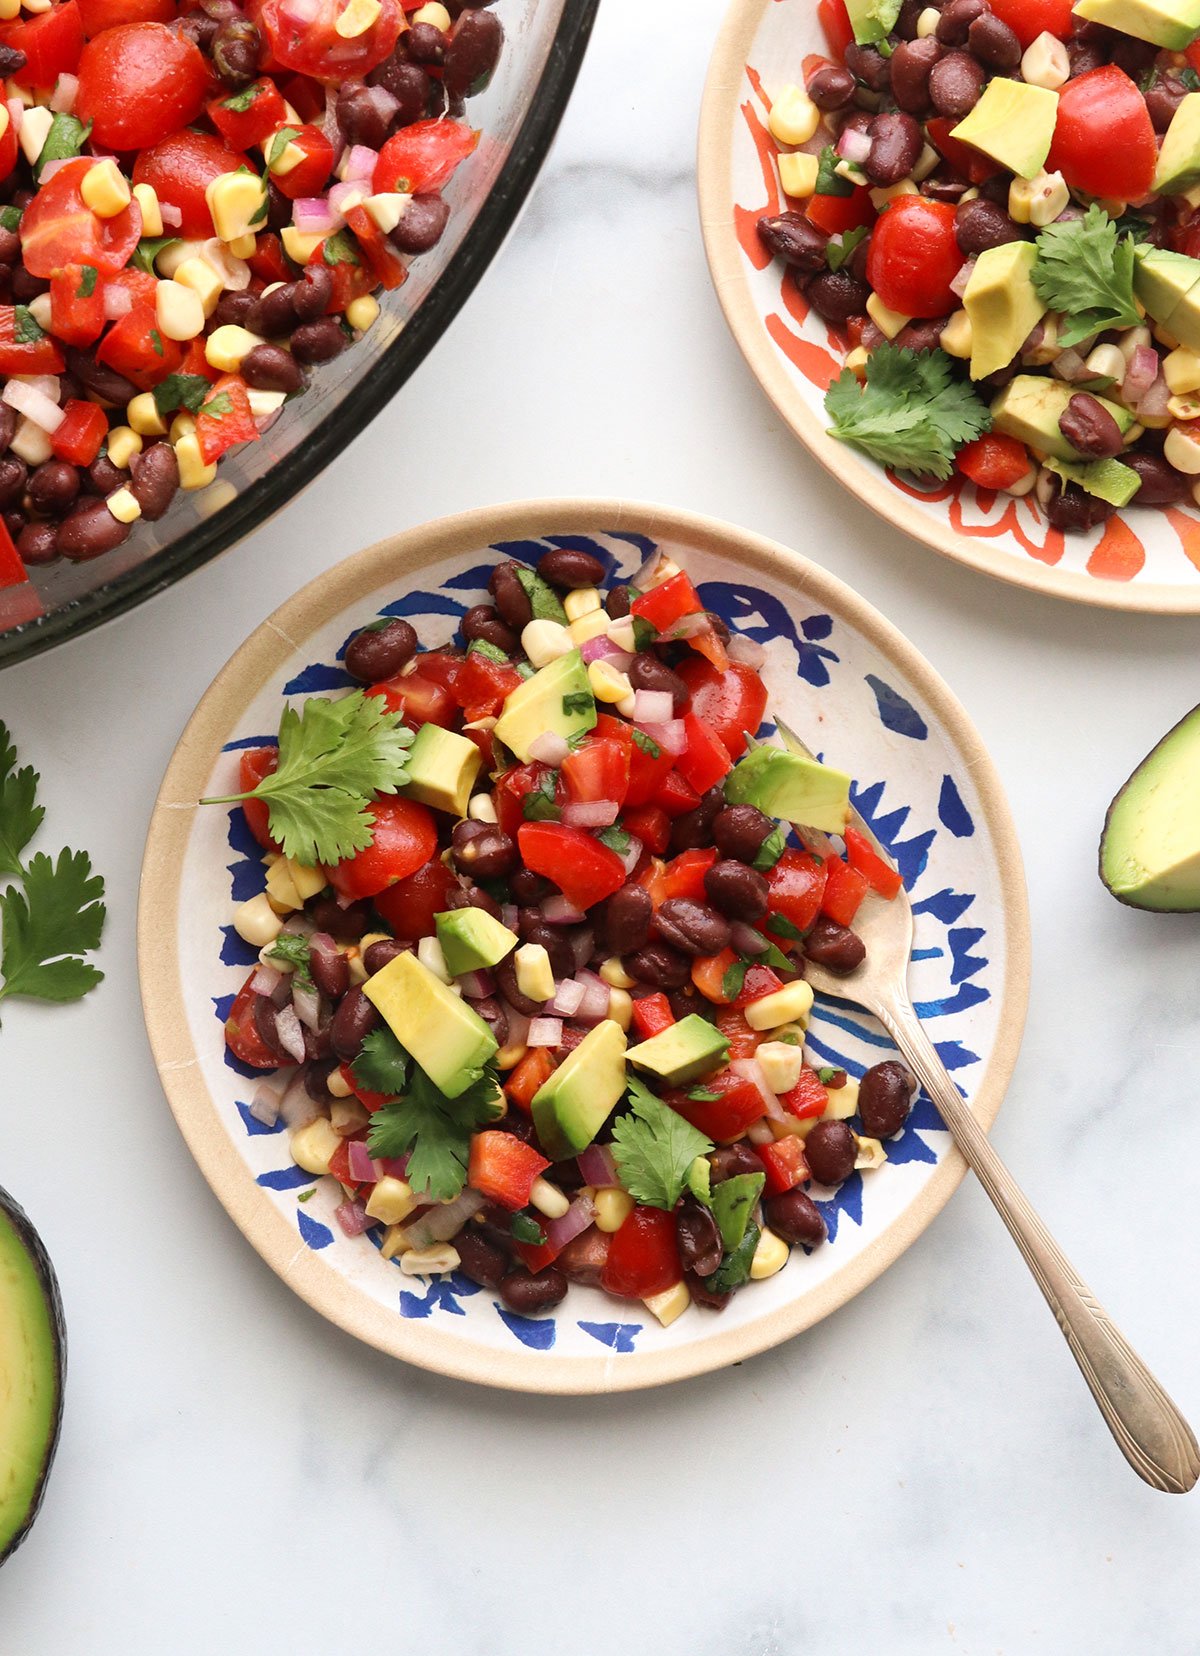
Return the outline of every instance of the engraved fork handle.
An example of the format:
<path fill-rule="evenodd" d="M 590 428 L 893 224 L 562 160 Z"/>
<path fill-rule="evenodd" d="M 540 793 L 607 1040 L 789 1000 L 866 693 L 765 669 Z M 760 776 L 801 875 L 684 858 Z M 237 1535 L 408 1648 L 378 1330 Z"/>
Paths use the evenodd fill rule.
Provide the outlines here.
<path fill-rule="evenodd" d="M 1200 1449 L 1185 1419 L 1080 1278 L 1018 1186 L 961 1097 L 911 1005 L 899 1000 L 873 1008 L 935 1103 L 956 1144 L 991 1199 L 1030 1268 L 1123 1455 L 1142 1479 L 1162 1492 L 1183 1493 L 1194 1487 L 1200 1474 Z"/>

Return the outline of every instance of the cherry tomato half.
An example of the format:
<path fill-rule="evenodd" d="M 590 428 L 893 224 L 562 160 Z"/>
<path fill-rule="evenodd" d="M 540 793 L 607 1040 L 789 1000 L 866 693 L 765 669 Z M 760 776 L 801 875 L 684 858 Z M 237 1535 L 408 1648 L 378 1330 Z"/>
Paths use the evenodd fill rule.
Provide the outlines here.
<path fill-rule="evenodd" d="M 177 231 L 184 237 L 203 239 L 215 235 L 214 226 L 205 195 L 206 186 L 216 177 L 236 170 L 245 163 L 247 158 L 213 135 L 185 129 L 171 134 L 137 155 L 133 170 L 133 182 L 153 186 L 159 201 L 178 209 L 182 217 Z"/>
<path fill-rule="evenodd" d="M 79 62 L 79 84 L 74 111 L 81 120 L 93 122 L 93 141 L 117 151 L 139 150 L 153 146 L 198 117 L 209 87 L 209 71 L 195 43 L 158 22 L 140 22 L 109 29 L 86 45 Z"/>
<path fill-rule="evenodd" d="M 244 749 L 239 760 L 240 790 L 246 792 L 253 790 L 266 776 L 274 773 L 278 764 L 278 748 L 274 746 Z M 260 799 L 246 799 L 241 804 L 247 826 L 255 839 L 265 850 L 278 852 L 281 848 L 269 832 L 269 816 L 267 803 Z"/>
<path fill-rule="evenodd" d="M 955 208 L 949 205 L 914 196 L 897 198 L 881 216 L 873 232 L 868 257 L 868 281 L 885 306 L 905 316 L 920 318 L 940 317 L 955 308 L 958 301 L 950 286 L 965 261 L 955 235 Z"/>
<path fill-rule="evenodd" d="M 745 732 L 755 735 L 762 720 L 767 701 L 767 690 L 758 672 L 746 666 L 734 663 L 721 672 L 706 660 L 689 658 L 679 665 L 677 672 L 688 687 L 691 697 L 691 710 L 700 721 L 714 731 L 734 760 L 745 750 Z"/>
<path fill-rule="evenodd" d="M 107 29 L 122 25 L 140 22 L 171 23 L 177 15 L 174 0 L 77 0 L 84 35 L 90 39 Z"/>
<path fill-rule="evenodd" d="M 1115 65 L 1104 65 L 1069 82 L 1060 90 L 1057 123 L 1045 170 L 1061 172 L 1068 185 L 1081 193 L 1126 201 L 1138 199 L 1150 191 L 1159 154 L 1152 121 L 1144 99 L 1133 80 Z"/>
<path fill-rule="evenodd" d="M 454 873 L 436 855 L 415 872 L 401 879 L 375 895 L 373 904 L 398 940 L 415 941 L 434 932 L 434 915 L 447 909 L 450 892 L 458 887 Z"/>
<path fill-rule="evenodd" d="M 80 189 L 81 181 L 95 162 L 82 156 L 59 169 L 49 181 L 42 185 L 21 218 L 20 233 L 24 266 L 32 275 L 47 278 L 68 264 L 90 265 L 102 275 L 112 275 L 121 270 L 133 253 L 141 233 L 141 212 L 135 201 L 111 218 L 101 219 L 84 202 Z"/>
<path fill-rule="evenodd" d="M 254 1023 L 253 1009 L 256 993 L 251 987 L 253 973 L 234 1000 L 225 1025 L 225 1040 L 229 1049 L 242 1063 L 257 1069 L 272 1070 L 279 1067 L 281 1060 L 263 1041 Z"/>
<path fill-rule="evenodd" d="M 371 845 L 327 870 L 329 881 L 342 895 L 355 899 L 375 896 L 396 881 L 415 873 L 432 857 L 437 845 L 437 831 L 432 813 L 423 805 L 401 797 L 386 796 L 371 803 L 371 811 L 375 819 Z"/>
<path fill-rule="evenodd" d="M 335 27 L 346 0 L 307 0 L 305 4 L 290 4 L 288 0 L 255 0 L 249 13 L 265 34 L 274 62 L 328 84 L 337 84 L 348 78 L 363 77 L 390 55 L 400 34 L 402 15 L 398 0 L 382 0 L 379 14 L 365 31 L 348 39 L 338 34 Z"/>

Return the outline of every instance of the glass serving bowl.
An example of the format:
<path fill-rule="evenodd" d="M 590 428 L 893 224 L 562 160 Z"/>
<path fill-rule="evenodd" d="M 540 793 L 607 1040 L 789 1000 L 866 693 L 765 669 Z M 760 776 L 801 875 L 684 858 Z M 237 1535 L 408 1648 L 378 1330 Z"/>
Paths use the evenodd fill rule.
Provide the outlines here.
<path fill-rule="evenodd" d="M 505 46 L 490 86 L 467 103 L 467 119 L 483 132 L 478 148 L 445 189 L 452 210 L 445 234 L 434 250 L 412 261 L 408 281 L 398 290 L 378 294 L 382 313 L 367 334 L 333 362 L 314 369 L 310 388 L 291 403 L 258 441 L 231 452 L 220 464 L 216 481 L 205 490 L 179 494 L 169 512 L 155 524 L 141 520 L 127 543 L 90 563 L 59 562 L 33 571 L 30 585 L 0 590 L 0 668 L 29 657 L 139 604 L 239 542 L 327 466 L 389 401 L 420 364 L 467 299 L 514 223 L 552 141 L 582 60 L 599 0 L 499 0 L 495 10 L 505 26 Z"/>

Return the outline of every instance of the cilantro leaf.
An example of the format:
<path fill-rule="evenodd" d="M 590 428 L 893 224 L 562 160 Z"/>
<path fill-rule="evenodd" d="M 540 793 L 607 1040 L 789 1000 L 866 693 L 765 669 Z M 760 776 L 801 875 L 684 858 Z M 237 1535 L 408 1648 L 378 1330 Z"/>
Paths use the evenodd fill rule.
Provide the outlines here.
<path fill-rule="evenodd" d="M 578 713 L 586 713 L 594 707 L 594 698 L 591 692 L 586 690 L 568 693 L 562 697 L 562 708 L 564 715 L 568 716 Z"/>
<path fill-rule="evenodd" d="M 620 856 L 626 855 L 629 851 L 631 843 L 631 837 L 626 830 L 617 825 L 612 825 L 599 831 L 596 836 L 599 841 Z"/>
<path fill-rule="evenodd" d="M 323 242 L 322 256 L 325 263 L 332 266 L 342 263 L 360 264 L 360 260 L 351 240 L 345 231 L 338 231 Z"/>
<path fill-rule="evenodd" d="M 394 793 L 407 779 L 406 752 L 414 737 L 401 723 L 402 713 L 389 711 L 381 699 L 356 690 L 338 701 L 310 696 L 300 712 L 286 707 L 279 728 L 279 767 L 248 792 L 204 799 L 200 803 L 232 803 L 251 797 L 266 800 L 270 832 L 288 856 L 306 866 L 336 863 L 371 844 L 373 820 L 369 807 L 374 796 Z"/>
<path fill-rule="evenodd" d="M 31 311 L 27 306 L 18 304 L 14 308 L 13 331 L 13 342 L 20 344 L 35 343 L 44 337 L 44 332 Z"/>
<path fill-rule="evenodd" d="M 822 1084 L 828 1086 L 837 1074 L 845 1072 L 830 1066 L 821 1066 L 817 1071 L 818 1078 Z"/>
<path fill-rule="evenodd" d="M 199 412 L 209 418 L 220 419 L 232 412 L 232 400 L 228 392 L 220 392 L 215 395 L 211 396 L 201 404 Z"/>
<path fill-rule="evenodd" d="M 740 959 L 732 963 L 726 970 L 722 978 L 721 993 L 726 1000 L 733 1000 L 740 994 L 744 984 L 744 979 L 750 963 L 745 959 Z"/>
<path fill-rule="evenodd" d="M 307 937 L 299 934 L 281 932 L 266 952 L 268 959 L 278 961 L 291 968 L 294 981 L 303 988 L 312 987 L 313 983 L 310 966 L 311 950 Z"/>
<path fill-rule="evenodd" d="M 256 81 L 230 97 L 222 100 L 222 107 L 232 112 L 241 113 L 248 111 L 252 105 L 265 89 L 264 84 L 260 81 Z"/>
<path fill-rule="evenodd" d="M 1200 74 L 1189 64 L 1179 72 L 1179 78 L 1187 89 L 1192 92 L 1200 91 Z"/>
<path fill-rule="evenodd" d="M 525 820 L 534 821 L 558 821 L 561 813 L 555 798 L 558 780 L 558 770 L 547 770 L 541 777 L 536 787 L 526 794 L 522 802 L 522 809 Z"/>
<path fill-rule="evenodd" d="M 766 918 L 766 923 L 770 931 L 780 936 L 794 940 L 799 940 L 803 935 L 798 927 L 788 918 L 781 914 L 770 913 Z"/>
<path fill-rule="evenodd" d="M 858 226 L 830 239 L 826 246 L 825 253 L 827 266 L 831 272 L 837 272 L 847 263 L 854 251 L 868 233 L 866 226 Z"/>
<path fill-rule="evenodd" d="M 651 759 L 658 759 L 661 754 L 661 746 L 643 730 L 635 727 L 632 732 L 632 738 L 635 745 Z"/>
<path fill-rule="evenodd" d="M 773 943 L 768 942 L 767 949 L 753 956 L 750 963 L 769 966 L 778 970 L 795 971 L 794 963 Z"/>
<path fill-rule="evenodd" d="M 635 649 L 639 652 L 646 650 L 655 642 L 658 636 L 658 629 L 643 616 L 633 615 L 633 630 L 635 645 Z"/>
<path fill-rule="evenodd" d="M 1134 243 L 1130 236 L 1119 237 L 1116 223 L 1094 202 L 1081 219 L 1048 225 L 1036 239 L 1037 258 L 1032 270 L 1032 282 L 1039 296 L 1050 308 L 1064 314 L 1064 324 L 1059 337 L 1064 348 L 1074 346 L 1098 331 L 1136 326 L 1140 320 L 1133 293 Z"/>
<path fill-rule="evenodd" d="M 410 1057 L 388 1025 L 382 1025 L 367 1035 L 358 1055 L 351 1066 L 351 1072 L 355 1081 L 366 1090 L 392 1096 L 401 1095 L 406 1085 Z"/>
<path fill-rule="evenodd" d="M 95 292 L 98 276 L 97 268 L 85 264 L 81 269 L 81 277 L 80 284 L 77 290 L 76 297 L 87 298 L 91 297 Z"/>
<path fill-rule="evenodd" d="M 523 564 L 513 564 L 512 569 L 530 602 L 533 619 L 549 619 L 565 625 L 567 618 L 561 601 L 554 589 L 532 569 Z"/>
<path fill-rule="evenodd" d="M 832 145 L 826 145 L 819 154 L 818 173 L 814 194 L 824 196 L 847 197 L 853 194 L 854 185 L 835 170 L 841 158 Z"/>
<path fill-rule="evenodd" d="M 40 179 L 42 170 L 49 161 L 78 157 L 91 132 L 93 124 L 89 121 L 85 124 L 73 115 L 56 111 L 41 150 L 33 167 L 35 179 Z"/>
<path fill-rule="evenodd" d="M 465 1186 L 472 1130 L 493 1119 L 498 1085 L 494 1069 L 487 1066 L 458 1098 L 448 1099 L 423 1071 L 414 1064 L 406 1095 L 373 1113 L 367 1145 L 373 1157 L 409 1156 L 405 1177 L 415 1191 L 426 1190 L 433 1201 L 453 1200 Z"/>
<path fill-rule="evenodd" d="M 513 1216 L 511 1227 L 511 1234 L 516 1241 L 535 1246 L 545 1245 L 546 1235 L 540 1224 L 530 1215 L 523 1213 L 518 1213 Z"/>
<path fill-rule="evenodd" d="M 856 446 L 888 468 L 944 480 L 950 476 L 958 449 L 991 428 L 991 414 L 969 385 L 953 378 L 951 361 L 941 349 L 917 353 L 888 342 L 871 352 L 866 367 L 866 386 L 861 388 L 852 371 L 844 370 L 826 393 L 825 406 L 831 420 L 830 436 Z"/>
<path fill-rule="evenodd" d="M 765 872 L 775 866 L 784 851 L 786 843 L 786 834 L 778 824 L 762 843 L 751 865 L 757 870 Z"/>
<path fill-rule="evenodd" d="M 23 216 L 21 209 L 9 204 L 0 209 L 0 226 L 9 231 L 14 232 L 18 230 Z"/>
<path fill-rule="evenodd" d="M 277 131 L 271 143 L 266 159 L 268 169 L 273 169 L 282 157 L 288 146 L 294 138 L 299 137 L 299 129 L 285 125 Z"/>
<path fill-rule="evenodd" d="M 0 975 L 0 998 L 20 996 L 65 1003 L 79 998 L 102 981 L 103 974 L 82 957 L 99 946 L 105 916 L 103 879 L 94 873 L 87 853 L 62 850 L 56 863 L 44 853 L 34 855 L 24 873 L 24 890 L 13 886 L 0 894 Z"/>
<path fill-rule="evenodd" d="M 212 387 L 210 382 L 201 375 L 173 373 L 165 378 L 154 388 L 153 395 L 158 414 L 165 416 L 183 408 L 193 414 L 197 413 Z"/>
<path fill-rule="evenodd" d="M 131 257 L 135 266 L 151 275 L 157 275 L 153 262 L 163 250 L 179 241 L 179 237 L 166 235 L 156 238 L 141 238 Z"/>
<path fill-rule="evenodd" d="M 476 639 L 471 641 L 467 654 L 475 654 L 497 665 L 510 665 L 509 657 L 495 645 L 484 639 Z"/>
<path fill-rule="evenodd" d="M 44 808 L 35 802 L 39 774 L 30 766 L 15 770 L 17 754 L 7 727 L 0 721 L 0 874 L 20 875 L 22 871 L 21 854 L 44 819 Z"/>
<path fill-rule="evenodd" d="M 619 1116 L 613 1127 L 613 1156 L 622 1185 L 637 1203 L 671 1211 L 683 1192 L 695 1159 L 712 1151 L 713 1143 L 671 1108 L 661 1102 L 636 1076 L 629 1076 L 628 1089 L 632 1113 Z"/>

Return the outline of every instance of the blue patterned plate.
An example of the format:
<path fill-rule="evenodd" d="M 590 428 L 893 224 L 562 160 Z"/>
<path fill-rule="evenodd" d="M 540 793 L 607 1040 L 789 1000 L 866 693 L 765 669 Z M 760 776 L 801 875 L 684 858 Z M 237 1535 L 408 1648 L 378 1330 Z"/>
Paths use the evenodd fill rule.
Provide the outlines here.
<path fill-rule="evenodd" d="M 665 1330 L 639 1305 L 576 1286 L 551 1316 L 518 1317 L 465 1277 L 410 1279 L 364 1238 L 344 1238 L 332 1217 L 340 1192 L 293 1166 L 284 1129 L 267 1130 L 248 1113 L 253 1083 L 225 1051 L 221 1025 L 251 956 L 230 926 L 231 906 L 261 888 L 263 871 L 239 810 L 196 809 L 197 798 L 234 790 L 238 750 L 274 737 L 281 699 L 350 685 L 340 659 L 348 635 L 380 611 L 410 618 L 427 647 L 447 642 L 502 555 L 536 561 L 549 548 L 581 545 L 627 577 L 660 544 L 688 569 L 708 608 L 766 645 L 770 705 L 829 759 L 855 775 L 854 801 L 901 867 L 917 919 L 910 987 L 943 1059 L 984 1123 L 993 1120 L 1016 1058 L 1028 986 L 1028 939 L 1022 866 L 1006 804 L 990 762 L 963 711 L 931 668 L 873 609 L 822 570 L 780 547 L 709 519 L 604 500 L 504 506 L 420 527 L 348 559 L 302 590 L 252 635 L 212 684 L 185 731 L 166 775 L 150 828 L 143 872 L 139 948 L 144 1011 L 163 1086 L 190 1150 L 234 1220 L 280 1277 L 324 1315 L 369 1343 L 432 1370 L 503 1387 L 552 1392 L 599 1392 L 661 1383 L 735 1362 L 797 1333 L 847 1300 L 896 1258 L 947 1201 L 964 1170 L 931 1103 L 921 1098 L 882 1168 L 823 1195 L 830 1242 L 809 1255 L 797 1250 L 782 1273 L 744 1289 L 720 1315 L 694 1308 Z M 808 1043 L 820 1060 L 858 1074 L 891 1052 L 881 1028 L 851 1005 L 819 1004 Z"/>

